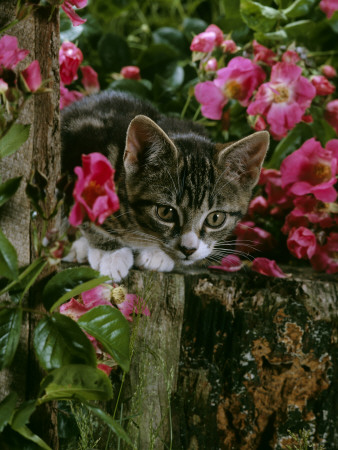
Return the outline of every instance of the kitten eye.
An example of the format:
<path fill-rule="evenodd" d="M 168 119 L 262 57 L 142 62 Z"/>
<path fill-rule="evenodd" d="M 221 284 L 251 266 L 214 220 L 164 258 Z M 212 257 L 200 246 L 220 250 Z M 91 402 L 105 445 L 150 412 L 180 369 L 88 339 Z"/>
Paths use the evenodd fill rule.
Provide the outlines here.
<path fill-rule="evenodd" d="M 207 216 L 207 217 L 205 221 L 206 225 L 211 228 L 218 228 L 224 224 L 226 217 L 226 213 L 218 211 L 216 211 L 211 213 Z"/>
<path fill-rule="evenodd" d="M 171 207 L 166 205 L 158 205 L 156 208 L 156 212 L 159 218 L 164 221 L 167 222 L 174 222 L 176 212 L 174 208 Z"/>

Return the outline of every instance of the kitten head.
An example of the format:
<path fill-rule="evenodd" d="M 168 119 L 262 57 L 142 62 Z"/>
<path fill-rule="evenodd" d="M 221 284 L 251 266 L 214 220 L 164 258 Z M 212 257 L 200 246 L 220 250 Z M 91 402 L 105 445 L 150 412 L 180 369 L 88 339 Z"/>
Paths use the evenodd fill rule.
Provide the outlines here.
<path fill-rule="evenodd" d="M 131 240 L 135 242 L 135 236 L 139 235 L 139 242 L 135 244 L 136 248 L 159 247 L 178 263 L 187 265 L 209 257 L 210 262 L 217 256 L 222 257 L 221 247 L 230 235 L 239 219 L 245 214 L 251 197 L 252 191 L 258 180 L 261 168 L 269 143 L 269 136 L 267 132 L 258 132 L 233 144 L 215 145 L 206 138 L 195 133 L 185 132 L 165 132 L 147 116 L 138 116 L 133 119 L 128 128 L 124 161 L 126 194 L 129 211 L 132 211 L 137 228 L 132 231 Z"/>

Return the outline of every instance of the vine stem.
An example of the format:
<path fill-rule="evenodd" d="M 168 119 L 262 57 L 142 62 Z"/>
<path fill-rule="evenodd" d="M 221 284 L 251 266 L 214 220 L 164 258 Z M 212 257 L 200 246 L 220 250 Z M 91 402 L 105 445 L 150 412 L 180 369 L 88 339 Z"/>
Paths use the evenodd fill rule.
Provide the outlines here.
<path fill-rule="evenodd" d="M 117 410 L 120 398 L 122 391 L 123 386 L 124 384 L 126 373 L 124 370 L 123 373 L 121 384 L 119 391 L 118 396 L 115 407 L 113 415 L 113 419 L 115 419 L 115 417 Z"/>

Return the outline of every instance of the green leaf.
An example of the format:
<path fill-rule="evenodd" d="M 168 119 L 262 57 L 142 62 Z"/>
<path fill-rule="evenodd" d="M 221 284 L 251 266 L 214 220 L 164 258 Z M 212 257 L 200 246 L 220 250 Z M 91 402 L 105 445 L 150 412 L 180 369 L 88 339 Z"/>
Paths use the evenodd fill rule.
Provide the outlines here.
<path fill-rule="evenodd" d="M 51 316 L 43 318 L 38 324 L 34 333 L 34 347 L 42 367 L 46 370 L 56 369 L 68 364 L 84 364 L 96 367 L 97 362 L 94 347 L 75 321 L 68 317 L 58 313 L 56 313 Z"/>
<path fill-rule="evenodd" d="M 271 31 L 275 26 L 277 22 L 281 20 L 285 20 L 286 18 L 282 13 L 276 9 L 266 6 L 260 4 L 260 3 L 249 0 L 241 0 L 240 5 L 240 9 L 241 15 L 245 23 L 252 29 L 259 32 L 265 33 Z"/>
<path fill-rule="evenodd" d="M 0 229 L 0 274 L 4 277 L 12 280 L 18 278 L 18 266 L 17 255 L 16 250 Z"/>
<path fill-rule="evenodd" d="M 183 22 L 183 31 L 190 43 L 194 36 L 202 32 L 207 28 L 208 24 L 208 23 L 201 19 L 197 18 L 185 18 Z"/>
<path fill-rule="evenodd" d="M 74 268 L 66 269 L 58 273 L 52 278 L 48 282 L 43 290 L 42 299 L 46 309 L 52 311 L 71 298 L 95 287 L 110 279 L 106 276 L 100 277 L 100 273 L 88 267 L 78 267 Z"/>
<path fill-rule="evenodd" d="M 143 52 L 138 63 L 141 70 L 141 74 L 144 78 L 152 80 L 156 74 L 160 73 L 165 69 L 167 65 L 175 60 L 179 57 L 179 52 L 170 45 L 164 44 L 151 44 L 144 53 Z"/>
<path fill-rule="evenodd" d="M 25 294 L 35 281 L 47 264 L 48 263 L 41 258 L 38 258 L 31 264 L 21 272 L 16 280 L 7 285 L 4 289 L 0 291 L 0 295 L 10 290 L 12 294 L 16 295 L 16 296 L 20 301 Z"/>
<path fill-rule="evenodd" d="M 98 53 L 100 57 L 103 67 L 106 72 L 120 72 L 121 68 L 131 63 L 130 50 L 126 40 L 121 37 L 113 33 L 109 33 L 102 36 L 99 42 L 98 47 Z"/>
<path fill-rule="evenodd" d="M 24 426 L 23 427 L 15 429 L 16 432 L 22 435 L 22 436 L 38 445 L 41 448 L 47 450 L 52 450 L 42 439 L 31 431 L 28 427 Z"/>
<path fill-rule="evenodd" d="M 18 394 L 17 396 L 16 392 L 13 391 L 5 397 L 0 404 L 0 433 L 2 432 L 5 427 L 9 422 L 12 416 L 12 414 L 15 408 L 16 403 L 18 399 Z"/>
<path fill-rule="evenodd" d="M 302 122 L 298 124 L 292 129 L 284 139 L 282 139 L 276 147 L 270 161 L 266 164 L 266 168 L 270 168 L 279 169 L 280 165 L 284 158 L 300 147 L 304 141 L 312 137 L 313 137 L 311 127 L 305 123 Z"/>
<path fill-rule="evenodd" d="M 335 131 L 323 117 L 323 109 L 319 107 L 313 106 L 310 111 L 313 118 L 313 122 L 309 125 L 312 127 L 314 136 L 318 139 L 324 148 L 326 144 L 329 140 L 336 138 L 336 135 Z"/>
<path fill-rule="evenodd" d="M 19 342 L 21 329 L 22 317 L 22 310 L 18 309 L 2 309 L 0 312 L 0 371 L 4 368 L 9 367 L 13 359 Z"/>
<path fill-rule="evenodd" d="M 20 185 L 20 184 L 22 177 L 17 177 L 8 180 L 0 185 L 0 207 L 10 199 L 16 192 Z"/>
<path fill-rule="evenodd" d="M 99 341 L 107 352 L 111 355 L 122 368 L 124 371 L 128 371 L 130 366 L 129 349 L 130 330 L 128 322 L 121 312 L 119 310 L 108 305 L 101 306 L 95 307 L 80 317 L 78 321 L 79 326 Z"/>
<path fill-rule="evenodd" d="M 19 429 L 23 427 L 28 423 L 31 416 L 34 411 L 35 411 L 36 407 L 36 400 L 30 400 L 23 403 L 15 410 L 10 422 L 10 424 L 14 430 Z"/>
<path fill-rule="evenodd" d="M 101 409 L 91 405 L 87 404 L 86 403 L 87 408 L 94 414 L 108 425 L 111 430 L 117 435 L 117 437 L 122 439 L 127 443 L 132 446 L 132 443 L 129 437 L 125 431 L 120 424 L 116 421 L 109 415 L 103 411 Z"/>
<path fill-rule="evenodd" d="M 162 27 L 153 32 L 153 40 L 155 44 L 164 44 L 171 45 L 174 49 L 178 49 L 182 54 L 189 54 L 189 45 L 183 33 L 178 30 L 174 28 L 168 27 Z"/>
<path fill-rule="evenodd" d="M 107 375 L 102 370 L 85 365 L 77 364 L 75 365 L 67 365 L 53 371 L 42 381 L 41 388 L 45 390 L 45 395 L 37 401 L 41 404 L 48 401 L 57 400 L 67 400 L 76 399 L 81 401 L 96 400 L 101 400 L 106 401 L 113 398 L 113 393 L 111 383 Z"/>
<path fill-rule="evenodd" d="M 7 133 L 0 139 L 0 158 L 11 155 L 19 149 L 21 145 L 25 143 L 29 136 L 30 129 L 30 125 L 26 125 L 15 123 L 11 127 Z"/>
<path fill-rule="evenodd" d="M 277 31 L 268 33 L 255 33 L 254 38 L 260 43 L 267 46 L 286 43 L 288 40 L 288 34 L 283 29 Z"/>
<path fill-rule="evenodd" d="M 303 16 L 309 13 L 314 5 L 316 4 L 316 0 L 296 0 L 287 8 L 283 10 L 283 12 L 288 18 L 293 19 Z"/>
<path fill-rule="evenodd" d="M 332 30 L 336 33 L 338 33 L 338 11 L 335 11 L 329 20 L 328 18 L 327 21 Z"/>
<path fill-rule="evenodd" d="M 150 95 L 150 90 L 142 83 L 140 81 L 128 79 L 123 79 L 119 80 L 115 80 L 109 85 L 109 89 L 126 92 L 130 93 L 144 99 L 148 99 Z"/>

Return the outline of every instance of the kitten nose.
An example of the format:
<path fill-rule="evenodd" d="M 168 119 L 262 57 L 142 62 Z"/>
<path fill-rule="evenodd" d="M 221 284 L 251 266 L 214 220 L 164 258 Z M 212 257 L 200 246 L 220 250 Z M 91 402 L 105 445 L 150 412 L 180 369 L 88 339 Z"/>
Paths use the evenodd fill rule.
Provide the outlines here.
<path fill-rule="evenodd" d="M 188 248 L 184 246 L 180 245 L 179 244 L 179 249 L 185 256 L 189 256 L 193 254 L 197 249 L 195 248 Z"/>

